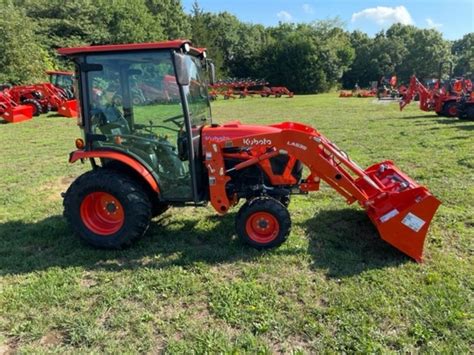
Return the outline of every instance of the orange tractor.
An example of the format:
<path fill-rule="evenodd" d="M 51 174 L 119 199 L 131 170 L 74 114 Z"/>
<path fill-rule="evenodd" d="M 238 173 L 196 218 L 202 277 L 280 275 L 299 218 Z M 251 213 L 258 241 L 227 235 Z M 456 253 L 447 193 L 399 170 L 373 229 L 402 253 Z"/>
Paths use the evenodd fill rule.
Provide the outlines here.
<path fill-rule="evenodd" d="M 93 169 L 76 179 L 64 195 L 64 216 L 76 234 L 83 240 L 97 247 L 116 248 L 128 245 L 145 233 L 152 217 L 162 214 L 170 206 L 204 206 L 209 202 L 218 214 L 226 214 L 243 198 L 246 202 L 241 205 L 235 220 L 236 233 L 242 241 L 258 249 L 277 247 L 287 240 L 292 224 L 287 207 L 292 195 L 317 191 L 321 182 L 328 184 L 350 204 L 356 202 L 365 210 L 383 239 L 418 262 L 422 260 L 424 241 L 431 221 L 440 203 L 428 190 L 399 170 L 392 161 L 384 161 L 363 170 L 343 151 L 316 129 L 299 123 L 287 122 L 269 125 L 247 125 L 236 122 L 221 124 L 212 123 L 207 83 L 214 81 L 214 65 L 207 60 L 204 49 L 194 48 L 185 39 L 166 42 L 97 46 L 59 49 L 59 53 L 72 59 L 76 65 L 80 96 L 80 126 L 85 136 L 76 140 L 77 150 L 70 154 L 69 162 L 89 160 Z M 181 100 L 173 102 L 155 100 L 147 102 L 134 102 L 132 88 L 143 81 L 158 88 L 164 85 L 165 75 L 174 75 Z M 114 103 L 113 96 L 119 92 L 122 98 L 119 104 Z M 92 94 L 100 84 L 102 95 Z M 303 176 L 304 165 L 309 172 Z"/>
<path fill-rule="evenodd" d="M 427 112 L 434 111 L 438 116 L 452 117 L 456 117 L 460 116 L 460 100 L 469 95 L 467 102 L 471 102 L 470 94 L 472 90 L 472 82 L 470 86 L 470 91 L 466 91 L 467 87 L 463 78 L 451 78 L 452 68 L 452 63 L 448 62 L 440 62 L 439 75 L 430 88 L 423 85 L 417 77 L 413 75 L 410 80 L 410 84 L 399 103 L 401 110 L 413 100 L 417 96 L 419 100 L 420 109 Z M 443 82 L 442 79 L 442 72 L 445 64 L 450 64 L 449 72 L 450 78 Z M 465 105 L 465 110 L 469 109 L 471 105 Z"/>
<path fill-rule="evenodd" d="M 67 117 L 77 117 L 77 102 L 75 99 L 71 99 L 68 93 L 64 90 L 49 83 L 41 83 L 37 84 L 16 86 L 11 87 L 8 92 L 12 99 L 18 104 L 31 106 L 33 110 L 33 116 L 38 116 L 42 113 L 47 113 L 51 110 L 56 111 L 59 115 Z"/>

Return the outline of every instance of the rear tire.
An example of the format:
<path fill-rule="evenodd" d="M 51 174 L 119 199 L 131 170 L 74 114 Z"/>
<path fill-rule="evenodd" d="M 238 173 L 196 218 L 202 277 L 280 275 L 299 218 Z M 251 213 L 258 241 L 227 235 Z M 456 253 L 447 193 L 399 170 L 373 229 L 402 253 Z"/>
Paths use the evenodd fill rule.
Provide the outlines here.
<path fill-rule="evenodd" d="M 291 219 L 288 211 L 282 203 L 275 199 L 268 197 L 258 197 L 246 202 L 240 209 L 235 220 L 235 226 L 237 234 L 243 242 L 257 249 L 269 249 L 279 246 L 287 240 L 291 227 Z"/>
<path fill-rule="evenodd" d="M 156 217 L 164 213 L 168 210 L 170 206 L 164 203 L 157 202 L 153 204 L 152 209 L 152 218 Z"/>
<path fill-rule="evenodd" d="M 64 216 L 75 233 L 82 241 L 99 248 L 115 249 L 127 246 L 144 234 L 148 228 L 151 217 L 152 205 L 141 184 L 128 176 L 121 173 L 101 168 L 96 170 L 90 171 L 82 175 L 74 181 L 67 191 L 64 198 Z"/>
<path fill-rule="evenodd" d="M 474 104 L 469 104 L 464 111 L 463 115 L 460 115 L 459 118 L 465 120 L 474 120 Z"/>
<path fill-rule="evenodd" d="M 33 116 L 37 117 L 38 116 L 42 113 L 42 107 L 40 103 L 37 100 L 33 99 L 26 99 L 22 101 L 22 104 L 25 105 L 31 106 L 33 109 Z"/>
<path fill-rule="evenodd" d="M 457 104 L 455 101 L 449 101 L 445 103 L 444 103 L 441 111 L 443 116 L 448 117 L 455 117 L 458 115 Z"/>

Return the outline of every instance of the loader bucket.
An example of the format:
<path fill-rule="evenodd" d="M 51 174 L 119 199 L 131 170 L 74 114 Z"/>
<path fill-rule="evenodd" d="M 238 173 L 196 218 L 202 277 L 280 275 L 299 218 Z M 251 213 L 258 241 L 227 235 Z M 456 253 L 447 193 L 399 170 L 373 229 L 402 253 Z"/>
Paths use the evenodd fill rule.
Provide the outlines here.
<path fill-rule="evenodd" d="M 422 262 L 424 242 L 432 219 L 441 202 L 424 187 L 418 184 L 399 170 L 390 160 L 368 168 L 365 172 L 375 183 L 383 188 L 384 192 L 375 197 L 366 204 L 367 213 L 379 232 L 381 238 L 418 262 Z"/>
<path fill-rule="evenodd" d="M 33 115 L 33 107 L 28 105 L 20 105 L 18 106 L 14 106 L 16 107 L 11 106 L 3 113 L 2 117 L 8 122 L 12 123 L 16 123 L 32 119 Z"/>
<path fill-rule="evenodd" d="M 78 112 L 77 104 L 77 100 L 73 99 L 74 100 L 68 100 L 61 103 L 58 108 L 58 114 L 62 116 L 74 118 L 77 117 L 77 110 Z"/>

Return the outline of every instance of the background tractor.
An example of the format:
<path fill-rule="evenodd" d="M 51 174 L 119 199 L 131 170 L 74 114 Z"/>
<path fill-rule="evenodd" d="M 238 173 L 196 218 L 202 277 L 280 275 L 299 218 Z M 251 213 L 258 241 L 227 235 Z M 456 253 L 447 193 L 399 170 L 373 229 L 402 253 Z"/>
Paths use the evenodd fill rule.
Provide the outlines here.
<path fill-rule="evenodd" d="M 59 53 L 70 57 L 76 65 L 81 113 L 79 123 L 85 136 L 76 140 L 77 150 L 70 154 L 70 162 L 89 160 L 93 169 L 77 178 L 64 195 L 64 215 L 75 232 L 82 240 L 99 247 L 116 248 L 128 245 L 145 233 L 153 216 L 161 215 L 169 206 L 203 206 L 210 202 L 218 214 L 225 214 L 244 199 L 235 219 L 236 234 L 246 243 L 258 249 L 277 247 L 286 240 L 291 228 L 291 219 L 287 208 L 292 195 L 317 191 L 321 181 L 327 183 L 349 203 L 358 202 L 378 229 L 383 239 L 416 260 L 421 262 L 424 241 L 431 220 L 440 202 L 424 187 L 417 184 L 388 160 L 363 170 L 332 142 L 314 128 L 296 122 L 286 122 L 270 125 L 244 125 L 236 121 L 220 125 L 212 123 L 208 90 L 208 77 L 214 82 L 214 67 L 206 58 L 205 50 L 192 47 L 188 41 L 177 40 L 167 42 L 97 46 L 59 49 Z M 156 96 L 143 101 L 134 100 L 133 91 L 141 82 L 156 89 Z M 171 96 L 165 99 L 159 93 L 172 75 L 178 90 L 167 92 Z M 303 175 L 304 165 L 309 173 Z M 122 100 L 113 100 L 119 94 Z"/>

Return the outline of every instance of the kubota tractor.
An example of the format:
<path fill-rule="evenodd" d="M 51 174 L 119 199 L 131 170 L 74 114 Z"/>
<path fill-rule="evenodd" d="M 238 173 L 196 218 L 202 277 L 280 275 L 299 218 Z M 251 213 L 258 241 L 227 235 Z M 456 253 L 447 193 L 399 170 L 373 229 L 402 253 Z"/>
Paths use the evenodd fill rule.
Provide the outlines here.
<path fill-rule="evenodd" d="M 70 154 L 69 162 L 89 160 L 93 169 L 77 178 L 64 195 L 64 215 L 76 234 L 83 240 L 98 247 L 115 248 L 127 245 L 145 233 L 152 217 L 162 214 L 169 206 L 204 206 L 209 201 L 218 214 L 225 214 L 242 199 L 246 200 L 236 215 L 235 226 L 237 235 L 246 243 L 258 249 L 276 247 L 286 240 L 291 228 L 291 220 L 287 207 L 293 194 L 304 194 L 318 190 L 321 181 L 327 183 L 349 203 L 358 202 L 378 229 L 383 239 L 416 260 L 421 262 L 424 241 L 431 221 L 440 203 L 430 192 L 403 173 L 389 160 L 363 170 L 343 151 L 316 129 L 299 123 L 287 122 L 270 125 L 245 125 L 235 121 L 222 124 L 212 123 L 208 91 L 208 76 L 213 77 L 213 65 L 206 60 L 206 51 L 192 47 L 185 39 L 166 42 L 97 46 L 59 49 L 59 53 L 70 57 L 76 63 L 80 101 L 80 124 L 85 136 L 76 140 L 77 150 Z M 139 103 L 133 102 L 132 87 L 143 81 L 157 88 L 163 87 L 166 74 L 174 76 L 179 90 L 179 101 L 155 100 Z M 123 98 L 118 106 L 112 98 L 119 92 Z M 303 177 L 303 166 L 310 172 Z M 102 94 L 95 95 L 99 87 Z"/>
<path fill-rule="evenodd" d="M 456 117 L 459 115 L 458 108 L 458 103 L 463 95 L 463 80 L 460 78 L 451 78 L 452 68 L 452 62 L 441 62 L 439 66 L 439 72 L 438 79 L 434 81 L 430 88 L 429 88 L 422 84 L 418 78 L 414 75 L 410 78 L 410 84 L 399 103 L 401 110 L 413 100 L 417 95 L 420 103 L 420 109 L 427 112 L 434 111 L 438 116 L 452 117 Z M 443 81 L 442 78 L 443 69 L 447 63 L 449 66 L 449 76 L 448 80 Z"/>
<path fill-rule="evenodd" d="M 17 104 L 32 106 L 34 116 L 38 116 L 42 113 L 48 113 L 50 110 L 57 111 L 59 115 L 67 117 L 77 117 L 77 104 L 76 100 L 68 98 L 68 94 L 64 90 L 49 83 L 39 83 L 41 84 L 23 85 L 14 86 L 8 89 L 8 93 Z"/>

